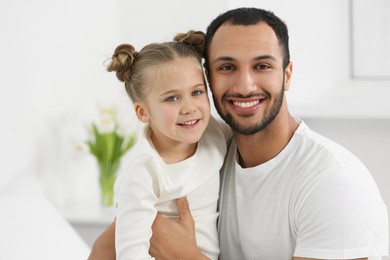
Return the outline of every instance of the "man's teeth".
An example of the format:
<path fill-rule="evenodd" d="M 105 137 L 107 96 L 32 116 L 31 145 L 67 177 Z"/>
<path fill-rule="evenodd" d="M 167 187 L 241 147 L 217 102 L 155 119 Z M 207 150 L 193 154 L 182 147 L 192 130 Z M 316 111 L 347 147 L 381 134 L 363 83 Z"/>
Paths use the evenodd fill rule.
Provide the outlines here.
<path fill-rule="evenodd" d="M 194 121 L 189 121 L 181 123 L 183 125 L 192 125 L 196 123 L 198 121 L 196 120 L 192 120 Z"/>
<path fill-rule="evenodd" d="M 260 101 L 258 100 L 254 101 L 248 102 L 233 102 L 234 105 L 237 106 L 245 108 L 254 106 L 260 103 Z"/>

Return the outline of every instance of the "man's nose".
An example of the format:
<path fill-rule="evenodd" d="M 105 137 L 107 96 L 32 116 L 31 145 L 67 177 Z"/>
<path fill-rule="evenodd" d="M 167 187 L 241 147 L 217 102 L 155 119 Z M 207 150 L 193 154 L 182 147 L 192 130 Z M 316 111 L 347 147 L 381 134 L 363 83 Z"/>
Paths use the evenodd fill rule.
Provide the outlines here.
<path fill-rule="evenodd" d="M 236 83 L 235 85 L 236 91 L 240 93 L 245 96 L 256 91 L 256 86 L 253 73 L 248 69 L 241 69 L 237 75 Z"/>

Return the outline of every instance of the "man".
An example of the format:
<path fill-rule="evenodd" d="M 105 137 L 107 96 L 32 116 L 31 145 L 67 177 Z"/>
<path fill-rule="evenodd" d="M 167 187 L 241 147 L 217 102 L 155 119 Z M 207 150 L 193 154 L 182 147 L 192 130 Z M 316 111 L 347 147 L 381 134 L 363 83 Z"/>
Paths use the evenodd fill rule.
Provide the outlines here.
<path fill-rule="evenodd" d="M 310 130 L 301 120 L 290 115 L 284 94 L 289 88 L 292 72 L 292 64 L 289 59 L 288 33 L 286 25 L 271 12 L 253 8 L 239 8 L 220 15 L 208 27 L 206 37 L 205 67 L 216 108 L 220 115 L 232 129 L 233 135 L 222 171 L 222 182 L 220 198 L 220 216 L 218 225 L 221 251 L 220 259 L 364 259 L 388 255 L 387 211 L 374 181 L 368 171 L 360 161 L 344 148 Z M 207 259 L 197 250 L 193 229 L 193 223 L 187 201 L 181 198 L 177 203 L 181 221 L 174 222 L 159 216 L 155 219 L 150 251 L 157 259 Z M 91 256 L 96 255 L 96 247 L 109 245 L 106 241 L 113 238 L 114 229 L 112 225 L 107 231 L 109 235 L 97 242 Z"/>

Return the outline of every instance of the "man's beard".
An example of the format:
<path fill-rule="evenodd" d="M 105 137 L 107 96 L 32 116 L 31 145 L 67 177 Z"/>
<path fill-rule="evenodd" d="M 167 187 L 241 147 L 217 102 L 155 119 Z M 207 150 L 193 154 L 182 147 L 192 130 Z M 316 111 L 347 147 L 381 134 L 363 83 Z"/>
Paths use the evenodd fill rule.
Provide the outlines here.
<path fill-rule="evenodd" d="M 231 127 L 233 131 L 243 135 L 252 135 L 263 130 L 270 124 L 271 124 L 276 117 L 278 115 L 283 103 L 284 93 L 284 85 L 283 83 L 281 90 L 277 96 L 274 103 L 271 108 L 269 112 L 264 117 L 257 125 L 245 128 L 240 126 L 238 122 L 234 120 L 232 115 L 228 113 L 227 114 L 223 114 L 220 106 L 218 102 L 214 99 L 215 106 L 218 113 L 225 122 Z"/>

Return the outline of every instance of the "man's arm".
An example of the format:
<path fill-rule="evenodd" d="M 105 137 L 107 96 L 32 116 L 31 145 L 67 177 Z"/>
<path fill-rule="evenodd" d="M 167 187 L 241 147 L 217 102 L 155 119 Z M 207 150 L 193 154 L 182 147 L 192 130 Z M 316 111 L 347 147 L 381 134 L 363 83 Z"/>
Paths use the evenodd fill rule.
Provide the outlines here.
<path fill-rule="evenodd" d="M 171 259 L 194 259 L 198 260 L 209 259 L 199 251 L 196 244 L 194 220 L 192 218 L 187 199 L 182 198 L 175 201 L 178 208 L 179 216 L 179 220 L 172 220 L 162 216 L 157 215 L 152 227 L 152 237 L 150 241 L 150 248 L 149 253 L 158 260 Z M 115 245 L 115 220 L 97 239 L 93 245 L 91 253 L 88 260 L 116 260 Z"/>
<path fill-rule="evenodd" d="M 88 260 L 115 260 L 116 258 L 115 245 L 115 220 L 97 239 L 94 243 L 89 257 Z"/>
<path fill-rule="evenodd" d="M 158 260 L 171 259 L 190 259 L 199 260 L 208 259 L 197 247 L 195 235 L 195 228 L 194 221 L 191 214 L 188 202 L 186 198 L 181 198 L 176 200 L 176 204 L 178 208 L 179 216 L 179 220 L 172 220 L 162 216 L 157 215 L 152 227 L 153 233 L 150 242 L 150 248 L 149 253 Z"/>
<path fill-rule="evenodd" d="M 307 258 L 297 257 L 293 257 L 293 260 L 319 260 L 317 259 Z M 360 258 L 358 259 L 350 259 L 353 260 L 368 260 L 368 258 Z"/>

